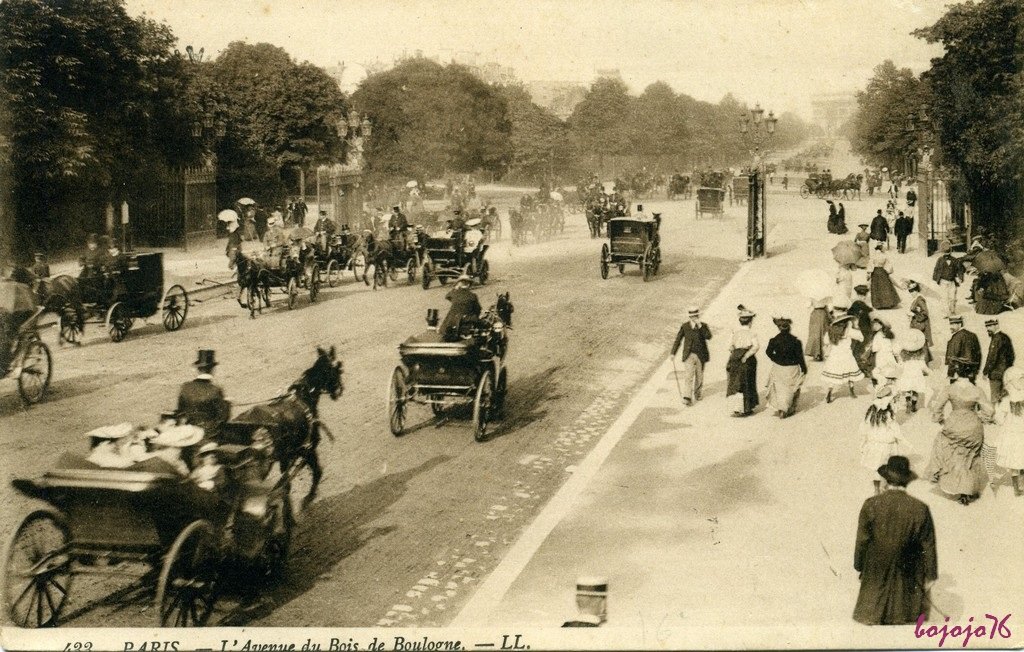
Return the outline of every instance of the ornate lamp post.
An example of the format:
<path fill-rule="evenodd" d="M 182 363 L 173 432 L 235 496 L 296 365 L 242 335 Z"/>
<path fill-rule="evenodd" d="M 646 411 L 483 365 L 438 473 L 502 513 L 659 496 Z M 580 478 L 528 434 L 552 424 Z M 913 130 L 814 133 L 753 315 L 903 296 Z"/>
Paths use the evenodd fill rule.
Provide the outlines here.
<path fill-rule="evenodd" d="M 764 256 L 766 251 L 766 173 L 763 159 L 764 153 L 763 149 L 773 140 L 778 120 L 771 110 L 765 117 L 765 111 L 757 103 L 754 108 L 740 113 L 739 121 L 740 131 L 748 146 L 751 157 L 749 180 L 749 191 L 747 237 L 747 258 L 751 259 Z"/>

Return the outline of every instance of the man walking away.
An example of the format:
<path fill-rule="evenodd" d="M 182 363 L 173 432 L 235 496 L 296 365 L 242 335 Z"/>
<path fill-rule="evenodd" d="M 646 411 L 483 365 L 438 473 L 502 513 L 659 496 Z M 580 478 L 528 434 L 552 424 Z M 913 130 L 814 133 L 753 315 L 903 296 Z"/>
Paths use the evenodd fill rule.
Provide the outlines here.
<path fill-rule="evenodd" d="M 707 325 L 700 320 L 700 313 L 698 307 L 692 306 L 688 309 L 688 321 L 684 322 L 678 332 L 670 354 L 674 357 L 682 345 L 681 359 L 683 366 L 683 400 L 686 405 L 691 405 L 701 398 L 703 379 L 703 369 L 709 360 L 709 353 L 707 341 L 711 339 L 712 335 Z"/>
<path fill-rule="evenodd" d="M 955 360 L 959 360 L 972 369 L 970 380 L 974 382 L 977 371 L 981 364 L 981 349 L 979 340 L 977 336 L 963 327 L 963 317 L 958 315 L 952 315 L 948 317 L 951 333 L 947 346 L 945 356 L 949 378 L 954 377 L 956 365 L 951 362 Z"/>
<path fill-rule="evenodd" d="M 982 374 L 989 379 L 990 387 L 990 399 L 993 404 L 997 404 L 1002 399 L 1003 391 L 1003 379 L 1005 371 L 1014 365 L 1015 355 L 1013 344 L 1009 336 L 1000 331 L 998 319 L 986 319 L 985 326 L 990 338 L 990 345 Z"/>
<path fill-rule="evenodd" d="M 885 245 L 888 249 L 888 240 L 890 232 L 890 225 L 882 213 L 882 209 L 878 209 L 876 215 L 872 220 L 870 227 L 870 238 L 878 244 Z"/>
<path fill-rule="evenodd" d="M 897 241 L 897 249 L 898 253 L 906 253 L 906 248 L 908 237 L 913 232 L 913 219 L 909 216 L 900 211 L 896 220 L 894 228 Z"/>

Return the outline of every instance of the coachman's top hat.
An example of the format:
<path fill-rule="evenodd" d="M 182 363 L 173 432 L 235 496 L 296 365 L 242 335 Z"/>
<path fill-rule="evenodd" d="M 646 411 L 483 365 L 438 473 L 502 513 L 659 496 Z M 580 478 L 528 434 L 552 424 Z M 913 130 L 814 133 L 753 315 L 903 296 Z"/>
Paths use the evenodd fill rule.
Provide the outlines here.
<path fill-rule="evenodd" d="M 905 486 L 911 481 L 917 478 L 917 475 L 911 470 L 909 461 L 905 456 L 890 456 L 886 464 L 880 466 L 877 470 L 878 474 L 889 484 L 899 486 Z"/>
<path fill-rule="evenodd" d="M 215 352 L 212 350 L 199 350 L 198 353 L 197 360 L 192 364 L 201 369 L 211 369 L 218 364 L 215 359 Z"/>

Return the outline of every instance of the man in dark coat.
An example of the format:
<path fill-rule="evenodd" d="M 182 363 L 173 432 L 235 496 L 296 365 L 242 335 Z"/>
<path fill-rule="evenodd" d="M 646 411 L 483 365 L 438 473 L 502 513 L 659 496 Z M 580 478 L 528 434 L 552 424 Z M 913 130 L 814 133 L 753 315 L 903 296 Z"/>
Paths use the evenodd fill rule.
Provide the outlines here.
<path fill-rule="evenodd" d="M 909 216 L 900 211 L 894 225 L 894 230 L 897 241 L 897 249 L 898 253 L 906 253 L 906 248 L 908 237 L 913 232 L 913 219 Z"/>
<path fill-rule="evenodd" d="M 860 511 L 853 566 L 860 574 L 860 589 L 853 617 L 858 622 L 869 625 L 897 625 L 915 622 L 923 614 L 928 615 L 927 591 L 937 578 L 937 558 L 934 526 L 928 505 L 906 493 L 906 485 L 915 477 L 905 456 L 893 456 L 877 470 L 885 484 L 885 490 L 865 501 Z"/>
<path fill-rule="evenodd" d="M 212 373 L 216 363 L 214 350 L 200 350 L 195 364 L 199 372 L 195 379 L 182 385 L 179 394 L 177 408 L 177 418 L 184 419 L 187 423 L 203 428 L 206 432 L 208 437 L 230 418 L 230 404 L 225 398 L 222 389 L 213 382 Z"/>
<path fill-rule="evenodd" d="M 701 398 L 701 394 L 703 382 L 703 370 L 709 359 L 709 353 L 707 341 L 711 339 L 712 335 L 707 325 L 701 321 L 699 309 L 695 306 L 691 306 L 688 310 L 688 321 L 684 322 L 678 332 L 670 354 L 674 357 L 682 344 L 682 352 L 681 357 L 683 368 L 683 400 L 686 405 L 691 405 Z"/>
<path fill-rule="evenodd" d="M 971 377 L 972 383 L 975 379 L 976 374 L 981 365 L 982 354 L 979 340 L 977 336 L 963 327 L 963 318 L 958 315 L 952 315 L 948 317 L 950 325 L 951 335 L 948 341 L 945 356 L 949 377 L 953 377 L 956 365 L 949 364 L 953 360 L 957 358 L 973 368 Z"/>
<path fill-rule="evenodd" d="M 481 307 L 477 295 L 469 289 L 472 283 L 472 278 L 465 273 L 457 279 L 455 288 L 445 297 L 452 304 L 447 314 L 439 327 L 439 331 L 444 341 L 453 342 L 461 341 L 458 330 L 463 317 L 469 317 L 478 318 L 481 312 Z"/>
<path fill-rule="evenodd" d="M 881 209 L 878 209 L 876 216 L 872 219 L 870 227 L 870 237 L 878 243 L 887 245 L 890 231 L 889 223 L 883 215 Z"/>
<path fill-rule="evenodd" d="M 1009 336 L 1000 331 L 998 319 L 986 319 L 985 326 L 990 338 L 990 345 L 983 370 L 983 375 L 989 379 L 990 387 L 990 400 L 994 404 L 1001 400 L 1003 393 L 1003 376 L 1006 370 L 1014 365 L 1015 355 L 1013 344 Z"/>

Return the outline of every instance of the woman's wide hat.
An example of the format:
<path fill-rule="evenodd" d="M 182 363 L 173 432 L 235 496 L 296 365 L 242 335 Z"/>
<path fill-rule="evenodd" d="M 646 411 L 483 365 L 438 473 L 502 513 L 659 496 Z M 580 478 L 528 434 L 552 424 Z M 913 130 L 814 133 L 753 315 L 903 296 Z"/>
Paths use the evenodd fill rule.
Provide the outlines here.
<path fill-rule="evenodd" d="M 921 330 L 915 329 L 911 329 L 900 338 L 900 345 L 903 351 L 913 352 L 921 350 L 926 344 L 926 336 Z"/>
<path fill-rule="evenodd" d="M 906 457 L 897 455 L 889 457 L 888 462 L 877 469 L 878 474 L 890 484 L 904 486 L 918 477 L 911 469 L 909 461 Z"/>

